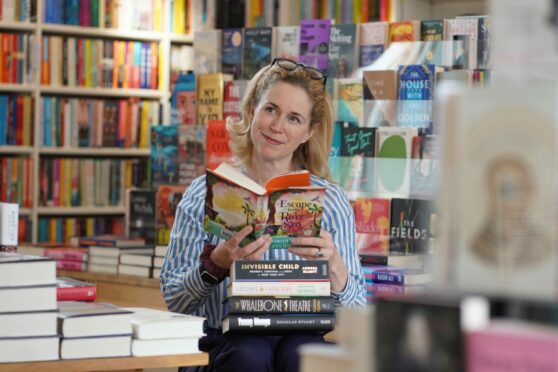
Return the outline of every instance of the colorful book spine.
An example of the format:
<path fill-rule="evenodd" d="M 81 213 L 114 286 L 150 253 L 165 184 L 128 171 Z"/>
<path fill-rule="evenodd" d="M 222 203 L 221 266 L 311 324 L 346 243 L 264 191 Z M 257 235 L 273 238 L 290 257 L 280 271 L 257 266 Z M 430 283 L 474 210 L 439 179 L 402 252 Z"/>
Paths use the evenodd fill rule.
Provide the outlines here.
<path fill-rule="evenodd" d="M 230 331 L 241 332 L 276 331 L 289 331 L 293 330 L 302 331 L 327 332 L 333 329 L 335 321 L 333 315 L 242 315 L 234 315 L 232 314 L 225 318 L 223 325 L 223 332 L 225 333 Z"/>
<path fill-rule="evenodd" d="M 289 298 L 263 297 L 230 297 L 224 304 L 224 314 L 281 314 L 285 313 L 296 314 L 303 314 L 332 313 L 335 311 L 334 300 L 330 297 L 297 298 L 293 297 Z"/>
<path fill-rule="evenodd" d="M 328 261 L 322 261 L 254 261 L 236 260 L 231 267 L 231 280 L 268 280 L 272 281 L 295 280 L 329 280 Z"/>
<path fill-rule="evenodd" d="M 330 281 L 324 281 L 283 282 L 255 281 L 238 281 L 230 283 L 229 292 L 229 296 L 330 296 Z"/>

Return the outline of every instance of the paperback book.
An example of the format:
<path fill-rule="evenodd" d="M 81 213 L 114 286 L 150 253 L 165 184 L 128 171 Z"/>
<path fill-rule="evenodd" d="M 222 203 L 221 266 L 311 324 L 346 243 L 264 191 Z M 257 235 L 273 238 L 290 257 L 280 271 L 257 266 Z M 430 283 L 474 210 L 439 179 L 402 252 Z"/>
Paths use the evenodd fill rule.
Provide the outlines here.
<path fill-rule="evenodd" d="M 223 333 L 232 332 L 257 332 L 266 331 L 270 332 L 293 331 L 302 331 L 327 332 L 332 330 L 334 325 L 334 314 L 308 315 L 283 315 L 279 314 L 273 315 L 234 315 L 230 314 L 223 321 Z"/>
<path fill-rule="evenodd" d="M 268 234 L 274 239 L 270 249 L 288 248 L 290 244 L 290 238 L 299 236 L 310 237 L 319 237 L 323 212 L 325 193 L 325 188 L 310 186 L 310 174 L 306 171 L 293 172 L 272 178 L 262 187 L 238 170 L 230 165 L 223 163 L 213 171 L 208 168 L 206 176 L 206 192 L 204 226 L 207 232 L 223 238 L 228 239 L 244 227 L 249 225 L 253 226 L 253 231 L 241 244 L 246 244 L 256 239 L 263 234 Z"/>
<path fill-rule="evenodd" d="M 328 261 L 323 260 L 313 261 L 271 261 L 267 260 L 263 261 L 259 260 L 255 261 L 251 260 L 235 260 L 231 266 L 230 273 L 231 280 L 268 280 L 272 281 L 295 280 L 329 280 Z"/>
<path fill-rule="evenodd" d="M 272 297 L 229 297 L 223 304 L 223 314 L 282 314 L 284 313 L 299 314 L 333 313 L 335 310 L 333 298 L 329 297 Z"/>

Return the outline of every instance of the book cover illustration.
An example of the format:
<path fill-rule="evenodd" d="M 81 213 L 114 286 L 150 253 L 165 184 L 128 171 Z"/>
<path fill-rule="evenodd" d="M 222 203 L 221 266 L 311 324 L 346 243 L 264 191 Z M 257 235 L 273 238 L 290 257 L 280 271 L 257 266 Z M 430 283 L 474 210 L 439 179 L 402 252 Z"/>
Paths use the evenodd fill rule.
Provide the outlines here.
<path fill-rule="evenodd" d="M 197 98 L 196 102 L 197 108 L 197 125 L 207 125 L 210 120 L 223 120 L 223 102 L 224 82 L 232 79 L 232 75 L 217 73 L 219 74 L 213 74 L 197 75 Z"/>
<path fill-rule="evenodd" d="M 242 101 L 244 94 L 250 80 L 231 80 L 226 82 L 225 81 L 224 89 L 223 112 L 223 120 L 231 117 L 239 120 L 242 115 Z"/>
<path fill-rule="evenodd" d="M 223 164 L 214 171 L 207 170 L 206 180 L 207 188 L 206 194 L 204 226 L 208 232 L 227 239 L 247 225 L 255 226 L 253 232 L 245 239 L 244 244 L 254 240 L 264 234 L 271 234 L 273 241 L 271 248 L 288 248 L 290 244 L 290 237 L 299 236 L 311 237 L 319 236 L 325 195 L 325 188 L 309 187 L 309 176 L 307 172 L 298 172 L 276 177 L 270 181 L 279 181 L 292 180 L 292 184 L 289 188 L 285 182 L 279 187 L 274 187 L 269 183 L 263 188 L 232 167 Z M 230 172 L 225 176 L 220 175 L 224 168 Z M 244 179 L 248 180 L 245 184 Z"/>
<path fill-rule="evenodd" d="M 139 238 L 145 239 L 145 244 L 154 244 L 156 240 L 156 193 L 152 190 L 130 189 L 128 193 L 127 224 L 127 235 L 130 239 Z"/>
<path fill-rule="evenodd" d="M 363 121 L 362 114 L 363 84 L 361 79 L 351 78 L 347 78 L 343 79 L 338 79 L 334 80 L 334 106 L 336 110 L 336 120 L 347 122 L 355 122 L 361 125 Z"/>
<path fill-rule="evenodd" d="M 379 70 L 377 71 L 363 71 L 363 98 L 362 102 L 363 108 L 363 120 L 364 126 L 369 127 L 396 126 L 396 112 L 398 92 L 397 83 L 397 72 L 392 70 Z"/>
<path fill-rule="evenodd" d="M 462 46 L 465 48 L 462 54 L 467 60 L 462 63 L 466 64 L 464 68 L 472 70 L 477 68 L 479 28 L 479 18 L 473 17 L 466 17 L 462 18 L 450 19 L 445 20 L 445 40 L 458 41 L 454 47 L 455 48 Z M 454 55 L 456 55 L 457 51 L 454 51 Z"/>
<path fill-rule="evenodd" d="M 177 78 L 171 98 L 171 124 L 190 125 L 196 124 L 196 76 L 190 72 L 188 73 L 180 73 Z"/>
<path fill-rule="evenodd" d="M 382 55 L 386 48 L 388 43 L 388 22 L 370 22 L 360 24 L 359 66 L 362 67 L 370 66 L 372 64 Z"/>
<path fill-rule="evenodd" d="M 262 27 L 260 28 L 250 28 L 244 29 L 244 46 L 242 72 L 243 79 L 250 79 L 263 67 L 267 65 L 271 62 L 272 34 L 272 27 Z"/>
<path fill-rule="evenodd" d="M 443 40 L 444 25 L 443 20 L 422 20 L 421 23 L 421 41 L 439 41 Z"/>
<path fill-rule="evenodd" d="M 194 54 L 196 58 L 194 58 L 194 69 L 195 75 L 219 73 L 221 70 L 221 54 L 222 30 L 218 29 L 214 30 L 198 31 L 194 32 Z"/>
<path fill-rule="evenodd" d="M 399 82 L 397 113 L 397 126 L 415 128 L 428 128 L 430 132 L 432 129 L 432 108 L 435 73 L 435 65 L 401 65 L 398 70 Z"/>
<path fill-rule="evenodd" d="M 242 73 L 244 41 L 243 28 L 234 28 L 232 29 L 226 29 L 222 31 L 222 72 L 226 74 L 232 74 L 234 79 L 240 79 L 242 74 Z"/>
<path fill-rule="evenodd" d="M 434 199 L 436 195 L 439 171 L 439 137 L 435 135 L 420 134 L 413 138 L 411 169 L 411 197 L 415 198 Z"/>
<path fill-rule="evenodd" d="M 160 184 L 172 184 L 178 182 L 178 145 L 177 141 L 178 135 L 178 125 L 156 125 L 151 127 L 151 160 L 152 182 L 154 187 Z"/>
<path fill-rule="evenodd" d="M 311 67 L 317 68 L 323 71 L 326 71 L 328 66 L 328 48 L 330 37 L 330 33 L 331 19 L 314 19 L 312 20 L 302 20 L 300 24 L 300 37 L 299 62 Z"/>
<path fill-rule="evenodd" d="M 175 183 L 183 186 L 188 185 L 196 178 L 205 173 L 206 159 L 206 141 L 207 127 L 202 125 L 180 125 L 178 128 L 178 157 L 179 161 L 178 166 L 178 179 Z"/>
<path fill-rule="evenodd" d="M 163 245 L 168 245 L 170 233 L 174 223 L 177 207 L 182 198 L 183 193 L 185 192 L 185 186 L 167 185 L 160 185 L 157 189 L 156 200 L 157 198 L 157 214 L 156 221 L 157 239 L 156 244 Z"/>
<path fill-rule="evenodd" d="M 420 35 L 420 21 L 402 21 L 398 22 L 389 22 L 389 43 L 398 42 L 419 41 Z"/>
<path fill-rule="evenodd" d="M 278 26 L 273 28 L 273 36 L 272 40 L 273 44 L 273 51 L 272 58 L 284 58 L 296 61 L 299 59 L 300 31 L 300 26 Z"/>
<path fill-rule="evenodd" d="M 353 207 L 355 215 L 356 237 L 356 243 L 359 254 L 380 254 L 387 255 L 389 250 L 390 199 L 381 198 L 357 198 L 354 203 Z"/>
<path fill-rule="evenodd" d="M 393 198 L 391 202 L 390 241 L 389 251 L 407 254 L 418 254 L 433 253 L 433 242 L 435 233 L 436 219 L 436 215 L 431 201 L 427 200 L 413 199 L 405 199 Z"/>
<path fill-rule="evenodd" d="M 210 120 L 208 123 L 206 139 L 206 168 L 211 169 L 215 169 L 222 163 L 231 161 L 232 157 L 232 152 L 229 146 L 229 138 L 225 120 Z"/>
<path fill-rule="evenodd" d="M 344 24 L 342 25 L 333 25 L 330 29 L 330 39 L 328 53 L 328 59 L 327 74 L 329 79 L 346 78 L 350 77 L 356 68 L 357 34 L 357 24 Z"/>

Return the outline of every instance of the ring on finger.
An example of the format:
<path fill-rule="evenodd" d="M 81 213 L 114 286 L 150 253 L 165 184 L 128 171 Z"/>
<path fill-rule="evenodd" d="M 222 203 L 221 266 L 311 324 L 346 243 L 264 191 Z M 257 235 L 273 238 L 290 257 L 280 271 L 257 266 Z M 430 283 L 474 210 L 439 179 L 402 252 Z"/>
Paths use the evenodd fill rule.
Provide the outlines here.
<path fill-rule="evenodd" d="M 323 257 L 324 255 L 322 251 L 321 252 L 321 248 L 318 248 L 318 250 L 314 256 L 314 257 L 319 258 Z"/>

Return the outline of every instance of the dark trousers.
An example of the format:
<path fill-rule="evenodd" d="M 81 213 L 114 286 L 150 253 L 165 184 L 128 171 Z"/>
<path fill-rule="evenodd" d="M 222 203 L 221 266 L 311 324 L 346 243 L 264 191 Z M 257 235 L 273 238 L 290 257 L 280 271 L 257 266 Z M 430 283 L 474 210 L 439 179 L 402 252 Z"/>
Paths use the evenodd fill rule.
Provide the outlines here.
<path fill-rule="evenodd" d="M 299 371 L 299 355 L 297 349 L 300 345 L 308 343 L 325 343 L 323 335 L 299 333 L 273 336 L 254 334 L 221 334 L 211 329 L 207 336 L 200 341 L 200 350 L 204 351 L 209 353 L 209 365 L 204 367 L 186 367 L 180 368 L 179 372 L 279 372 L 284 371 L 295 372 Z"/>

